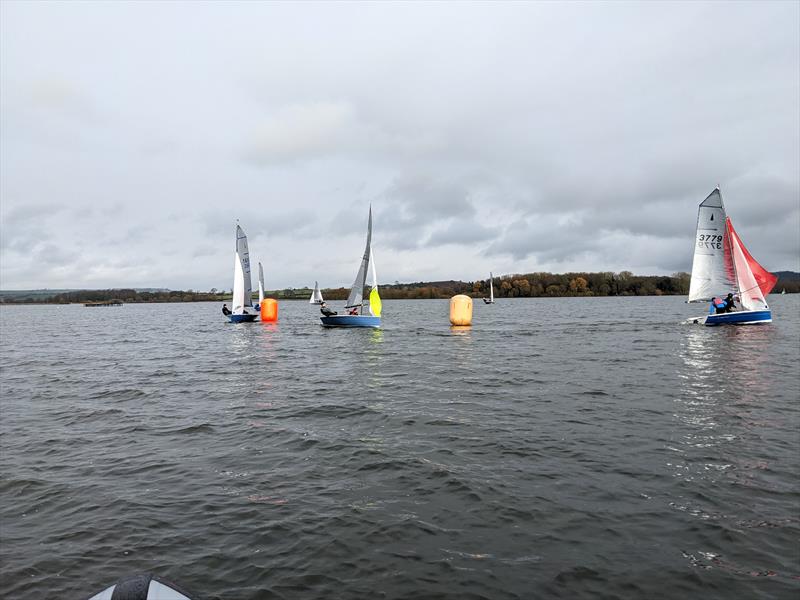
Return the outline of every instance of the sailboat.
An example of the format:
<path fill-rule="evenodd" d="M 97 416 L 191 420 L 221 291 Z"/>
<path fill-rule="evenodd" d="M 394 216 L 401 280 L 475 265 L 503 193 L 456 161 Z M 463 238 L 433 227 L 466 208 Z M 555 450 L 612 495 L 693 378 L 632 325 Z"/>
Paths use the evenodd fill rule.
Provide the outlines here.
<path fill-rule="evenodd" d="M 372 222 L 372 213 L 370 205 L 368 224 L 368 228 L 366 245 L 359 269 L 347 300 L 345 308 L 349 314 L 342 315 L 322 316 L 321 321 L 323 326 L 330 327 L 380 327 L 381 321 L 380 317 L 382 305 L 378 291 L 376 270 L 371 248 Z M 368 310 L 369 314 L 364 314 L 363 292 L 368 272 L 370 273 L 370 288 Z"/>
<path fill-rule="evenodd" d="M 252 304 L 252 293 L 249 254 L 246 235 L 237 223 L 236 232 L 236 250 L 235 254 L 232 311 L 229 318 L 232 323 L 254 321 L 258 314 Z"/>
<path fill-rule="evenodd" d="M 259 261 L 258 266 L 258 305 L 257 309 L 260 309 L 260 307 L 263 303 L 264 297 L 264 281 L 263 268 L 261 263 Z"/>
<path fill-rule="evenodd" d="M 710 301 L 717 295 L 723 296 L 729 292 L 738 297 L 741 309 L 733 312 L 714 314 L 713 303 L 709 315 L 692 319 L 693 323 L 702 323 L 706 325 L 770 323 L 773 317 L 765 299 L 777 281 L 777 276 L 767 271 L 751 256 L 733 227 L 731 220 L 727 217 L 719 186 L 699 205 L 694 255 L 688 302 Z"/>
<path fill-rule="evenodd" d="M 490 273 L 490 280 L 489 278 L 490 286 L 490 296 L 487 300 L 487 298 L 483 298 L 484 303 L 489 304 L 494 304 L 493 283 L 493 276 L 491 272 Z"/>
<path fill-rule="evenodd" d="M 318 281 L 315 281 L 315 286 L 309 301 L 310 304 L 321 304 L 324 300 L 318 285 Z"/>

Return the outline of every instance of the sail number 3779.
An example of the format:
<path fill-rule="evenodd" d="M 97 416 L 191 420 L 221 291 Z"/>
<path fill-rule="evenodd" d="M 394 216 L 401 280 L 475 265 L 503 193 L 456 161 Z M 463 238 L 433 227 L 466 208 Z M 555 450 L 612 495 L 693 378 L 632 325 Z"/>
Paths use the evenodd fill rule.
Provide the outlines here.
<path fill-rule="evenodd" d="M 700 234 L 698 237 L 697 247 L 701 248 L 722 249 L 723 235 L 705 234 Z"/>

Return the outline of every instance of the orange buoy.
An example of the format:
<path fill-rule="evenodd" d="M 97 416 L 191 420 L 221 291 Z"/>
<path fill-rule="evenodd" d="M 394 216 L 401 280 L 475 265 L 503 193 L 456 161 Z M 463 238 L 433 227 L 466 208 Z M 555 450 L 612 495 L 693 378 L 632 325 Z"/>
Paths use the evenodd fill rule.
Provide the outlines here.
<path fill-rule="evenodd" d="M 276 322 L 278 319 L 278 301 L 272 298 L 265 298 L 260 305 L 260 317 L 262 322 Z"/>
<path fill-rule="evenodd" d="M 451 325 L 458 326 L 471 326 L 473 308 L 472 305 L 472 300 L 469 296 L 463 295 L 455 295 L 450 300 L 450 319 Z"/>

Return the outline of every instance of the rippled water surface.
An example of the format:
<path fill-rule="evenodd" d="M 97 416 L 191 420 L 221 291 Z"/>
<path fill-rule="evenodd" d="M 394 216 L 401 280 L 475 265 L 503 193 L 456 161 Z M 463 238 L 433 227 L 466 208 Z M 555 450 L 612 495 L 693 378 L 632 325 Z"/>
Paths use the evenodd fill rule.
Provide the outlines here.
<path fill-rule="evenodd" d="M 226 324 L 216 304 L 156 304 L 90 309 L 78 305 L 0 308 L 2 380 L 0 514 L 0 595 L 13 599 L 86 598 L 130 572 L 153 571 L 207 598 L 243 599 L 386 598 L 797 598 L 800 593 L 800 295 L 771 296 L 775 323 L 761 326 L 706 328 L 679 322 L 705 310 L 676 298 L 558 299 L 500 300 L 494 307 L 476 303 L 472 329 L 450 329 L 446 301 L 385 301 L 383 331 L 321 329 L 315 308 L 301 302 L 281 302 L 279 324 Z"/>

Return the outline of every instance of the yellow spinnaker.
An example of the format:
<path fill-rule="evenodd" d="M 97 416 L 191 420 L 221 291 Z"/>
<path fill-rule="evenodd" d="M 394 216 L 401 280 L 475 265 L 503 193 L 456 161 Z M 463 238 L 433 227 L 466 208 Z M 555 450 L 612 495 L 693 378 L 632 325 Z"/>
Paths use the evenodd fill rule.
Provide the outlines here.
<path fill-rule="evenodd" d="M 370 293 L 369 300 L 370 312 L 373 316 L 380 317 L 381 313 L 382 305 L 378 290 L 375 286 Z"/>

